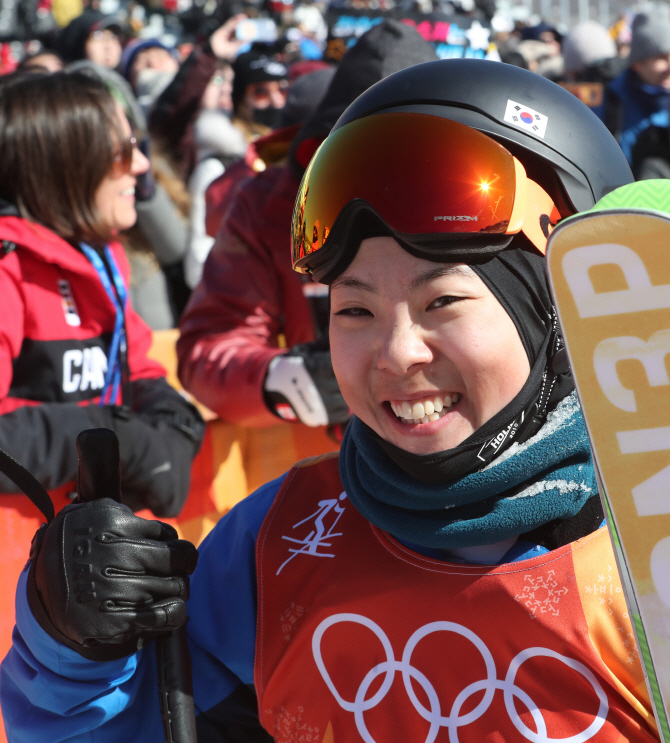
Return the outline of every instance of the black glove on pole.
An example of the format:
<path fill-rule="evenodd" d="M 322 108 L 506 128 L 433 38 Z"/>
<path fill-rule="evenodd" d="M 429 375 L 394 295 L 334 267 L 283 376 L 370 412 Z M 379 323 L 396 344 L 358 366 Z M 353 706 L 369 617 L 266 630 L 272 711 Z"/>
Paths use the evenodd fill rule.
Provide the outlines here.
<path fill-rule="evenodd" d="M 158 635 L 155 640 L 161 713 L 163 724 L 165 743 L 196 743 L 196 734 L 191 667 L 186 634 L 186 621 L 168 634 Z M 91 501 L 107 496 L 121 503 L 121 484 L 119 440 L 110 429 L 93 429 L 82 432 L 77 439 L 77 449 L 80 463 L 78 472 L 77 491 L 81 502 Z"/>
<path fill-rule="evenodd" d="M 190 678 L 176 678 L 172 668 L 182 667 L 160 643 L 164 639 L 169 646 L 174 629 L 184 627 L 187 620 L 188 576 L 195 568 L 198 553 L 193 545 L 178 538 L 176 531 L 169 525 L 136 517 L 120 500 L 119 446 L 117 436 L 109 429 L 91 429 L 78 434 L 77 445 L 80 460 L 78 476 L 78 502 L 63 509 L 49 525 L 41 527 L 34 540 L 31 552 L 32 563 L 28 584 L 28 598 L 33 614 L 44 630 L 61 642 L 91 660 L 109 660 L 123 657 L 140 649 L 148 640 L 156 639 L 161 708 L 166 743 L 195 743 L 195 722 Z"/>

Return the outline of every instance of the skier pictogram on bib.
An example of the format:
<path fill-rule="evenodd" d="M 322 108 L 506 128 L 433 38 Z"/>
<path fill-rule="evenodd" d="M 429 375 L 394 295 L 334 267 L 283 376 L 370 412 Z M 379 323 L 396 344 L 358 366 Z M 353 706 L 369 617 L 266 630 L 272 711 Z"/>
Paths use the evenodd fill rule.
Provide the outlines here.
<path fill-rule="evenodd" d="M 332 539 L 343 534 L 335 531 L 336 526 L 345 509 L 341 504 L 347 498 L 346 493 L 342 492 L 337 499 L 326 499 L 318 502 L 318 510 L 295 524 L 292 529 L 297 529 L 313 522 L 313 527 L 305 537 L 301 538 L 283 535 L 281 538 L 297 546 L 289 548 L 290 557 L 278 568 L 276 575 L 280 573 L 287 564 L 299 554 L 330 558 L 335 556 L 334 552 L 330 551 L 333 546 Z"/>

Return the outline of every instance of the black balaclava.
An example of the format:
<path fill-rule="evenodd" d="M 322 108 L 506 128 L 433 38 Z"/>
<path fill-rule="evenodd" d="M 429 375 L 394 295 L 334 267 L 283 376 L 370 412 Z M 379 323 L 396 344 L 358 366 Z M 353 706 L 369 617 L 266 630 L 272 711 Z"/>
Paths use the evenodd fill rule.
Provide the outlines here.
<path fill-rule="evenodd" d="M 562 399 L 575 389 L 545 277 L 545 259 L 521 236 L 517 236 L 509 247 L 485 262 L 471 265 L 510 316 L 520 336 L 531 367 L 530 375 L 523 388 L 510 403 L 457 447 L 441 452 L 423 455 L 412 454 L 386 441 L 367 426 L 369 433 L 401 469 L 419 481 L 434 484 L 453 482 L 485 466 L 514 442 L 523 442 L 535 434 L 546 420 L 546 415 Z"/>
<path fill-rule="evenodd" d="M 268 106 L 264 108 L 253 108 L 253 121 L 271 129 L 278 129 L 281 125 L 283 108 L 280 108 L 272 106 Z"/>

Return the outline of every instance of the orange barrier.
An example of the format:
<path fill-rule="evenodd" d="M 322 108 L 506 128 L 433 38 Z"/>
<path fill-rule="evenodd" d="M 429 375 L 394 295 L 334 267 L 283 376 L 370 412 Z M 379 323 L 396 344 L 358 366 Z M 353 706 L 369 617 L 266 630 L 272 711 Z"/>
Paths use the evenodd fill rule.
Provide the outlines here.
<path fill-rule="evenodd" d="M 602 105 L 604 98 L 604 87 L 603 83 L 569 82 L 558 83 L 569 92 L 575 96 L 586 105 L 593 109 Z"/>
<path fill-rule="evenodd" d="M 0 607 L 0 657 L 5 656 L 11 644 L 11 635 L 14 624 L 14 600 L 18 578 L 28 559 L 32 537 L 44 520 L 43 516 L 25 495 L 12 495 L 2 494 L 0 498 L 0 535 L 2 555 L 0 566 L 0 596 L 2 600 Z M 55 510 L 59 510 L 72 501 L 67 495 L 74 489 L 71 484 L 51 492 Z M 5 743 L 4 726 L 0 724 L 0 743 Z"/>
<path fill-rule="evenodd" d="M 336 450 L 337 446 L 322 429 L 311 429 L 304 426 L 283 423 L 264 429 L 249 429 L 225 423 L 201 406 L 207 425 L 206 433 L 200 450 L 193 463 L 190 491 L 182 512 L 177 518 L 164 520 L 174 525 L 180 535 L 198 545 L 224 514 L 238 502 L 263 484 L 281 475 L 300 459 Z M 5 656 L 11 644 L 11 635 L 14 624 L 14 598 L 17 580 L 28 558 L 32 537 L 44 519 L 25 495 L 0 495 L 0 597 L 0 659 Z M 177 388 L 175 346 L 178 330 L 156 332 L 150 355 L 161 362 L 168 370 L 168 381 Z M 72 483 L 51 492 L 56 512 L 71 502 L 69 495 L 75 489 Z M 145 518 L 155 518 L 149 510 L 138 513 Z M 7 742 L 0 724 L 0 743 Z"/>
<path fill-rule="evenodd" d="M 337 444 L 330 439 L 324 429 L 313 429 L 300 425 L 281 423 L 267 428 L 251 429 L 226 423 L 217 418 L 215 414 L 193 400 L 207 422 L 207 432 L 200 451 L 194 462 L 189 497 L 178 519 L 168 519 L 177 529 L 182 537 L 199 544 L 220 518 L 235 504 L 262 485 L 286 472 L 297 460 L 337 450 Z M 183 392 L 177 376 L 176 342 L 179 330 L 155 331 L 149 355 L 165 367 L 169 384 Z M 147 511 L 139 514 L 151 518 L 151 514 Z"/>

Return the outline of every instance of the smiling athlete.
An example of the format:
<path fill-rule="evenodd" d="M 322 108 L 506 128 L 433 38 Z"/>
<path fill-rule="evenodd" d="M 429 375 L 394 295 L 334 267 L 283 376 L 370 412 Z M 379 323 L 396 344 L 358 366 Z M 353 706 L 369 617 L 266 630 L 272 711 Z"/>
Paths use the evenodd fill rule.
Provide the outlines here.
<path fill-rule="evenodd" d="M 598 494 L 587 436 L 544 276 L 544 243 L 557 219 L 590 207 L 605 193 L 631 179 L 623 154 L 601 124 L 578 100 L 538 75 L 505 65 L 470 59 L 422 64 L 383 79 L 351 105 L 313 159 L 300 188 L 293 221 L 293 267 L 331 286 L 330 342 L 335 375 L 353 415 L 340 454 L 305 461 L 245 500 L 218 524 L 201 548 L 188 603 L 199 741 L 345 742 L 466 741 L 516 742 L 564 740 L 600 743 L 658 740 Z M 12 740 L 161 740 L 152 645 L 143 646 L 149 633 L 182 623 L 192 555 L 165 530 L 105 500 L 71 509 L 47 529 L 42 548 L 19 583 L 15 647 L 2 665 L 2 705 Z M 89 522 L 85 550 L 74 535 Z"/>

